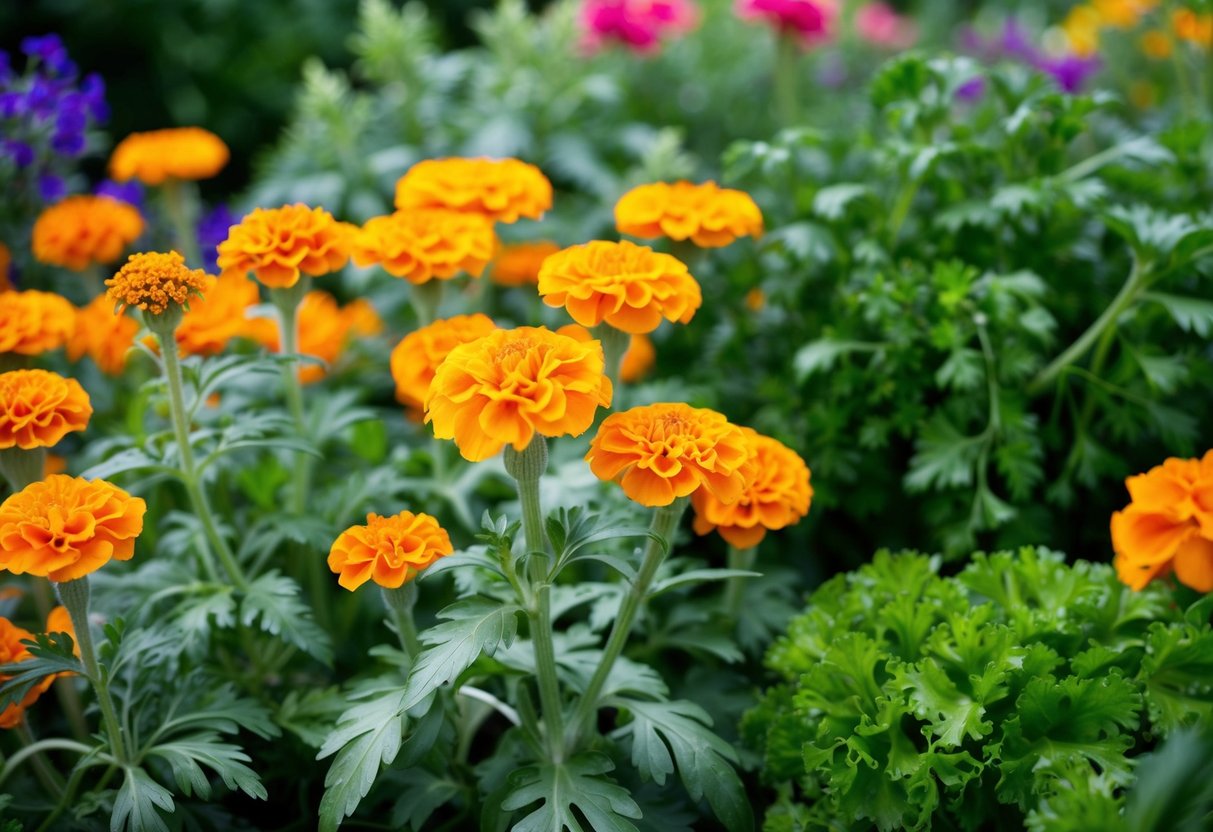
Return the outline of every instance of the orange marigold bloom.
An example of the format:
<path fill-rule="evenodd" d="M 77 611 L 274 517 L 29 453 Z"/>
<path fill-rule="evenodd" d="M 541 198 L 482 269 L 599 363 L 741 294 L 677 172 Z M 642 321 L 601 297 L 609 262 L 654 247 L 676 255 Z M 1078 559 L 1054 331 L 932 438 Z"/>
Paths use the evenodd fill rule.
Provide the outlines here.
<path fill-rule="evenodd" d="M 55 446 L 67 433 L 85 429 L 93 412 L 88 394 L 75 379 L 65 378 L 55 373 L 39 369 L 25 369 L 0 373 L 0 449 L 16 447 L 28 450 L 34 448 Z"/>
<path fill-rule="evenodd" d="M 656 358 L 656 352 L 653 343 L 647 335 L 636 334 L 630 336 L 629 345 L 621 359 L 620 370 L 620 381 L 631 383 L 641 380 L 652 368 Z M 567 324 L 556 330 L 558 334 L 566 335 L 580 341 L 586 342 L 595 340 L 591 332 L 579 324 Z"/>
<path fill-rule="evenodd" d="M 105 196 L 78 195 L 69 197 L 44 209 L 35 222 L 32 233 L 32 248 L 35 259 L 49 265 L 61 266 L 74 271 L 82 271 L 95 264 L 109 264 L 119 259 L 127 246 L 140 236 L 144 228 L 142 216 L 136 208 L 124 202 Z"/>
<path fill-rule="evenodd" d="M 1114 564 L 1121 581 L 1138 591 L 1153 579 L 1173 571 L 1180 582 L 1201 592 L 1213 591 L 1213 451 L 1208 451 L 1202 459 L 1169 459 L 1144 474 L 1129 477 L 1125 482 L 1132 501 L 1124 510 L 1113 514 L 1111 521 L 1112 544 L 1116 555 Z"/>
<path fill-rule="evenodd" d="M 492 223 L 481 215 L 438 209 L 401 211 L 369 220 L 354 239 L 352 251 L 354 262 L 361 266 L 379 264 L 388 273 L 405 279 L 414 284 L 421 284 L 433 279 L 449 279 L 464 271 L 478 278 L 493 254 L 495 239 Z"/>
<path fill-rule="evenodd" d="M 453 548 L 448 535 L 435 518 L 427 514 L 404 511 L 390 518 L 369 513 L 366 525 L 352 526 L 342 533 L 333 544 L 328 559 L 328 567 L 339 576 L 339 585 L 352 591 L 371 579 L 383 588 L 395 589 L 401 586 L 440 558 L 451 555 Z"/>
<path fill-rule="evenodd" d="M 540 271 L 538 291 L 546 304 L 553 307 L 564 306 L 574 320 L 586 327 L 596 326 L 604 321 L 619 330 L 633 334 L 650 332 L 656 329 L 664 318 L 672 322 L 688 323 L 702 303 L 701 289 L 684 264 L 674 257 L 627 241 L 615 242 L 595 241 L 587 244 L 570 247 L 546 259 Z"/>
<path fill-rule="evenodd" d="M 56 294 L 33 290 L 0 293 L 0 353 L 11 352 L 26 355 L 37 355 L 63 346 L 72 335 L 75 324 L 75 309 L 67 300 Z"/>
<path fill-rule="evenodd" d="M 45 632 L 49 634 L 56 633 L 65 633 L 73 639 L 73 652 L 76 657 L 80 657 L 80 648 L 73 623 L 66 607 L 61 605 L 53 608 L 48 615 Z M 74 675 L 70 672 L 53 674 L 52 678 L 56 678 Z"/>
<path fill-rule="evenodd" d="M 230 228 L 228 238 L 218 245 L 218 266 L 224 273 L 233 272 L 246 275 L 251 271 L 260 282 L 269 287 L 286 288 L 296 284 L 302 275 L 320 276 L 340 269 L 347 263 L 356 227 L 336 220 L 328 211 L 297 203 L 274 209 L 256 209 Z"/>
<path fill-rule="evenodd" d="M 239 273 L 229 273 L 219 278 L 207 275 L 203 276 L 201 297 L 193 300 L 175 331 L 175 338 L 183 355 L 215 355 L 225 350 L 231 340 L 248 334 L 251 324 L 245 312 L 260 301 L 257 284 Z"/>
<path fill-rule="evenodd" d="M 139 324 L 127 314 L 114 314 L 114 303 L 105 295 L 99 295 L 84 307 L 77 310 L 73 332 L 65 347 L 70 360 L 77 361 L 87 354 L 105 374 L 118 376 L 123 370 L 130 350 L 134 345 L 134 339 L 139 330 Z"/>
<path fill-rule="evenodd" d="M 361 298 L 342 308 L 333 296 L 323 291 L 313 291 L 304 296 L 297 313 L 298 347 L 300 353 L 318 358 L 330 366 L 336 363 L 353 337 L 375 335 L 382 331 L 382 321 L 370 303 Z M 276 353 L 280 349 L 278 325 L 267 319 L 255 319 L 245 333 Z M 301 362 L 297 370 L 301 382 L 307 384 L 319 381 L 327 375 L 327 368 L 310 362 Z"/>
<path fill-rule="evenodd" d="M 142 531 L 146 502 L 105 481 L 56 474 L 34 483 L 11 495 L 0 506 L 0 568 L 16 574 L 29 574 L 46 577 L 55 582 L 75 580 L 97 570 L 111 559 L 129 560 L 133 553 L 135 540 Z"/>
<path fill-rule="evenodd" d="M 593 473 L 605 482 L 618 479 L 628 498 L 647 506 L 664 506 L 693 493 L 702 486 L 723 503 L 735 502 L 743 496 L 747 474 L 743 467 L 753 454 L 744 433 L 719 413 L 678 403 L 659 403 L 612 414 L 604 420 L 592 442 L 586 458 Z"/>
<path fill-rule="evenodd" d="M 1155 60 L 1164 60 L 1171 57 L 1174 46 L 1171 37 L 1164 31 L 1154 29 L 1146 32 L 1142 35 L 1139 42 L 1142 52 L 1148 57 Z"/>
<path fill-rule="evenodd" d="M 0 617 L 0 664 L 18 663 L 34 658 L 23 641 L 34 640 L 34 634 L 15 625 L 6 618 Z M 9 729 L 17 726 L 22 721 L 26 709 L 31 706 L 50 686 L 56 677 L 52 674 L 41 679 L 33 686 L 20 702 L 8 705 L 0 714 L 0 728 Z M 0 682 L 8 681 L 12 676 L 0 674 Z"/>
<path fill-rule="evenodd" d="M 150 252 L 133 254 L 115 275 L 104 282 L 107 287 L 106 297 L 121 308 L 134 307 L 158 316 L 171 307 L 185 307 L 192 297 L 200 296 L 206 287 L 205 274 L 201 269 L 186 268 L 182 255 L 173 250 L 167 253 Z"/>
<path fill-rule="evenodd" d="M 390 357 L 390 370 L 396 385 L 396 398 L 411 409 L 422 410 L 437 368 L 456 346 L 476 340 L 497 329 L 492 319 L 480 312 L 436 321 L 405 336 L 392 351 Z"/>
<path fill-rule="evenodd" d="M 580 435 L 592 425 L 596 408 L 610 406 L 613 387 L 604 372 L 604 357 L 600 342 L 583 343 L 540 327 L 521 327 L 511 330 L 495 330 L 477 340 L 454 347 L 437 369 L 426 402 L 426 421 L 433 423 L 436 438 L 454 439 L 465 460 L 480 461 L 498 453 L 508 442 L 517 452 L 525 449 L 536 433 L 546 436 Z"/>
<path fill-rule="evenodd" d="M 148 185 L 158 185 L 169 179 L 184 180 L 198 180 L 213 177 L 227 164 L 230 156 L 228 147 L 217 135 L 199 127 L 182 127 L 130 134 L 116 146 L 110 158 L 109 167 L 111 177 L 120 182 L 135 178 Z"/>
<path fill-rule="evenodd" d="M 697 534 L 704 535 L 716 529 L 729 544 L 740 549 L 755 547 L 763 538 L 768 530 L 778 530 L 794 524 L 808 513 L 813 492 L 810 482 L 810 470 L 798 454 L 775 439 L 759 434 L 750 428 L 742 427 L 754 457 L 746 465 L 746 483 L 742 496 L 734 503 L 725 503 L 703 488 L 695 491 L 691 498 L 696 514 L 693 527 Z"/>
<path fill-rule="evenodd" d="M 560 251 L 560 245 L 549 240 L 525 243 L 502 245 L 492 262 L 490 273 L 491 280 L 498 285 L 513 287 L 537 284 L 540 266 L 546 258 Z"/>
<path fill-rule="evenodd" d="M 701 247 L 725 247 L 744 235 L 758 237 L 764 232 L 762 213 L 751 197 L 743 191 L 719 188 L 713 181 L 697 185 L 684 181 L 674 183 L 656 183 L 639 186 L 625 193 L 615 206 L 616 226 L 621 233 L 647 238 L 667 237 L 679 241 L 689 240 Z"/>
<path fill-rule="evenodd" d="M 1178 38 L 1206 47 L 1213 45 L 1213 14 L 1205 13 L 1199 14 L 1190 9 L 1176 9 L 1172 15 L 1173 30 Z"/>
<path fill-rule="evenodd" d="M 511 158 L 497 160 L 484 158 L 445 158 L 422 161 L 411 167 L 396 185 L 395 208 L 409 211 L 420 208 L 448 208 L 459 212 L 481 214 L 494 222 L 512 223 L 523 217 L 538 219 L 552 206 L 552 184 L 537 167 Z"/>

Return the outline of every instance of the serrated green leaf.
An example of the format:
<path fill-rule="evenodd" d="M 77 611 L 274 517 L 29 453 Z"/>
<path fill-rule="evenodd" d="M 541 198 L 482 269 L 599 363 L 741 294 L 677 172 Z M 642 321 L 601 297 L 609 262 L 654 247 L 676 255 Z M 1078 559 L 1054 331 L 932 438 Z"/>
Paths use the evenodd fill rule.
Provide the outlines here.
<path fill-rule="evenodd" d="M 278 636 L 325 664 L 332 662 L 332 648 L 328 635 L 312 618 L 311 611 L 301 599 L 299 586 L 290 578 L 280 574 L 277 570 L 271 570 L 252 581 L 241 602 L 240 619 L 245 626 L 256 625 L 270 634 Z"/>
<path fill-rule="evenodd" d="M 171 742 L 154 746 L 147 751 L 147 755 L 159 757 L 169 763 L 179 788 L 187 797 L 195 794 L 204 799 L 210 799 L 211 793 L 210 783 L 202 767 L 210 768 L 221 778 L 229 789 L 242 791 L 249 796 L 258 799 L 266 799 L 267 793 L 256 772 L 246 765 L 252 759 L 237 746 L 220 741 L 217 733 L 208 731 L 175 738 Z"/>
<path fill-rule="evenodd" d="M 124 780 L 115 798 L 110 823 L 110 832 L 168 832 L 168 828 L 159 811 L 173 813 L 175 806 L 173 798 L 169 791 L 155 782 L 143 768 L 134 765 L 123 768 Z"/>
<path fill-rule="evenodd" d="M 499 647 L 510 647 L 516 635 L 519 607 L 484 598 L 474 598 L 458 602 L 442 610 L 438 615 L 443 622 L 422 632 L 420 638 L 425 647 L 411 670 L 405 690 L 404 710 L 412 709 L 442 685 L 453 681 L 482 654 L 492 656 Z"/>
<path fill-rule="evenodd" d="M 614 770 L 614 764 L 602 753 L 585 753 L 562 762 L 529 766 L 514 773 L 509 780 L 509 793 L 501 803 L 502 811 L 513 812 L 540 804 L 512 826 L 513 832 L 587 832 L 578 816 L 583 816 L 593 832 L 639 832 L 631 820 L 641 818 L 640 809 L 626 790 L 602 776 Z"/>

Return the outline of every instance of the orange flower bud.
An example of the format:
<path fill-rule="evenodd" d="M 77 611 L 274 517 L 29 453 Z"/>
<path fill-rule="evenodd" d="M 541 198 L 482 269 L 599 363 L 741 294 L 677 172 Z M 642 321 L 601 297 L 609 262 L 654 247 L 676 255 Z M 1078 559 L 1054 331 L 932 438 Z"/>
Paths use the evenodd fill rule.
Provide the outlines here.
<path fill-rule="evenodd" d="M 172 251 L 167 253 L 152 252 L 133 254 L 115 275 L 104 282 L 107 287 L 106 297 L 121 308 L 134 307 L 154 315 L 160 315 L 172 308 L 181 308 L 188 304 L 192 297 L 201 296 L 206 285 L 204 272 L 199 269 L 190 269 L 185 266 L 184 259 L 179 253 Z"/>

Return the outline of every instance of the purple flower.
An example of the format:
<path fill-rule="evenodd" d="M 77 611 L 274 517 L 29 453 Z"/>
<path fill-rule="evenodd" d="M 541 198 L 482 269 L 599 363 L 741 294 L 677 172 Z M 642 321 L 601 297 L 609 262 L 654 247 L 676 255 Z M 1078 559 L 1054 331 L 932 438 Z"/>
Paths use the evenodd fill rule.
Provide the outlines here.
<path fill-rule="evenodd" d="M 7 83 L 12 80 L 13 74 L 10 56 L 8 51 L 0 50 L 0 83 Z"/>
<path fill-rule="evenodd" d="M 11 91 L 0 93 L 0 118 L 4 118 L 8 119 L 15 118 L 26 113 L 28 109 L 25 94 L 21 92 Z"/>
<path fill-rule="evenodd" d="M 141 210 L 144 203 L 144 191 L 142 185 L 135 179 L 127 182 L 120 183 L 109 180 L 103 181 L 96 189 L 95 193 L 100 196 L 105 196 L 128 203 Z"/>
<path fill-rule="evenodd" d="M 38 188 L 41 198 L 46 202 L 55 202 L 62 198 L 66 195 L 66 186 L 63 180 L 58 176 L 50 173 L 39 176 L 38 181 Z"/>
<path fill-rule="evenodd" d="M 51 137 L 51 147 L 58 154 L 71 157 L 79 156 L 84 152 L 86 145 L 85 136 L 83 132 L 57 130 Z"/>
<path fill-rule="evenodd" d="M 986 86 L 984 77 L 976 76 L 960 85 L 956 90 L 955 96 L 958 100 L 970 103 L 980 100 L 984 96 Z"/>
<path fill-rule="evenodd" d="M 26 167 L 33 163 L 35 156 L 33 148 L 28 144 L 21 141 L 6 139 L 0 145 L 3 149 L 3 153 L 14 161 L 17 167 L 21 168 Z"/>
<path fill-rule="evenodd" d="M 83 97 L 87 108 L 94 121 L 101 122 L 107 121 L 109 117 L 109 109 L 105 99 L 105 83 L 98 73 L 90 73 L 83 78 L 80 87 L 80 93 Z"/>
<path fill-rule="evenodd" d="M 51 74 L 62 76 L 74 74 L 75 66 L 69 57 L 62 41 L 58 35 L 50 34 L 40 37 L 27 37 L 21 41 L 21 51 L 32 60 L 37 60 L 47 68 Z"/>
<path fill-rule="evenodd" d="M 54 112 L 58 104 L 58 97 L 55 85 L 46 79 L 36 76 L 26 95 L 26 103 L 30 111 L 41 117 L 48 117 Z"/>
<path fill-rule="evenodd" d="M 1034 64 L 1037 69 L 1050 75 L 1055 79 L 1061 89 L 1068 93 L 1076 93 L 1082 90 L 1090 76 L 1097 72 L 1101 65 L 1098 57 L 1082 57 L 1071 53 L 1057 58 L 1041 58 Z"/>
<path fill-rule="evenodd" d="M 212 272 L 217 270 L 217 246 L 227 238 L 231 227 L 239 222 L 240 217 L 234 214 L 224 205 L 220 204 L 202 216 L 197 224 L 196 230 L 198 242 L 203 256 L 205 269 Z"/>
<path fill-rule="evenodd" d="M 998 46 L 1001 53 L 1005 55 L 1017 58 L 1028 63 L 1034 63 L 1039 57 L 1039 52 L 1030 40 L 1027 31 L 1013 18 L 1008 18 L 1004 23 L 998 41 Z"/>

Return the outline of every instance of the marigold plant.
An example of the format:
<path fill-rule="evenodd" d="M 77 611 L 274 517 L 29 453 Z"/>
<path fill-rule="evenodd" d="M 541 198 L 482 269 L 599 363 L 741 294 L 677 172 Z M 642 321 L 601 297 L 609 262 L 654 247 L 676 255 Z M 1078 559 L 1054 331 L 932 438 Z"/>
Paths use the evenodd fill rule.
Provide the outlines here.
<path fill-rule="evenodd" d="M 695 510 L 694 531 L 703 536 L 715 530 L 732 546 L 743 549 L 757 546 L 769 530 L 777 530 L 795 524 L 808 513 L 813 492 L 810 482 L 810 470 L 798 454 L 777 440 L 760 434 L 749 428 L 741 427 L 754 456 L 746 467 L 745 487 L 740 498 L 732 502 L 724 502 L 706 489 L 695 490 L 691 498 Z"/>
<path fill-rule="evenodd" d="M 392 351 L 390 357 L 390 370 L 396 386 L 396 397 L 403 405 L 419 411 L 424 408 L 424 404 L 437 369 L 454 347 L 479 339 L 497 328 L 492 319 L 480 312 L 436 321 L 405 336 Z"/>
<path fill-rule="evenodd" d="M 78 361 L 85 355 L 89 356 L 103 373 L 110 375 L 118 375 L 122 373 L 140 325 L 131 317 L 125 314 L 114 314 L 114 302 L 103 294 L 96 297 L 85 306 L 77 310 L 72 334 L 66 344 L 67 355 L 71 361 Z"/>
<path fill-rule="evenodd" d="M 370 303 L 363 299 L 358 299 L 343 307 L 339 306 L 335 298 L 326 292 L 312 291 L 305 296 L 299 307 L 299 349 L 301 353 L 319 358 L 329 366 L 335 364 L 353 338 L 375 335 L 382 331 L 382 322 Z M 306 384 L 321 380 L 327 373 L 326 367 L 304 362 L 298 369 L 300 380 Z"/>
<path fill-rule="evenodd" d="M 75 325 L 75 310 L 66 299 L 56 294 L 34 290 L 0 293 L 0 353 L 16 353 L 24 355 L 37 355 L 64 346 L 73 333 Z"/>
<path fill-rule="evenodd" d="M 478 278 L 494 252 L 495 238 L 491 221 L 478 214 L 439 209 L 405 210 L 369 220 L 355 237 L 352 248 L 353 261 L 360 266 L 379 265 L 391 275 L 403 278 L 414 284 L 421 284 L 433 279 L 449 279 L 463 272 Z"/>
<path fill-rule="evenodd" d="M 423 208 L 446 208 L 461 212 L 479 214 L 495 222 L 512 223 L 523 217 L 538 219 L 552 206 L 552 185 L 539 168 L 516 159 L 457 158 L 423 160 L 415 165 L 396 183 L 395 208 L 407 211 Z"/>
<path fill-rule="evenodd" d="M 688 323 L 702 303 L 701 289 L 684 264 L 673 256 L 628 242 L 593 241 L 587 244 L 570 247 L 546 259 L 539 274 L 539 292 L 546 304 L 553 307 L 564 307 L 577 323 L 590 328 L 604 322 L 621 331 L 634 334 L 651 332 L 659 326 L 663 318 L 672 322 Z"/>
<path fill-rule="evenodd" d="M 111 263 L 119 259 L 127 247 L 143 233 L 144 223 L 138 210 L 130 204 L 105 196 L 80 195 L 69 197 L 44 209 L 35 222 L 32 233 L 32 251 L 37 261 L 50 265 L 61 266 L 74 271 L 82 271 L 93 265 Z"/>
<path fill-rule="evenodd" d="M 257 284 L 242 274 L 228 273 L 219 278 L 208 275 L 203 278 L 201 297 L 194 300 L 175 331 L 175 336 L 182 353 L 186 355 L 215 355 L 225 350 L 232 339 L 249 335 L 251 323 L 246 311 L 260 301 Z"/>
<path fill-rule="evenodd" d="M 348 261 L 356 227 L 336 220 L 327 210 L 297 203 L 274 209 L 256 209 L 230 228 L 227 238 L 218 245 L 218 267 L 225 273 L 252 274 L 263 284 L 272 288 L 285 288 L 295 285 L 302 275 L 320 276 L 341 269 Z"/>
<path fill-rule="evenodd" d="M 1152 580 L 1172 572 L 1181 583 L 1202 592 L 1213 591 L 1213 449 L 1201 459 L 1169 459 L 1145 473 L 1129 477 L 1125 482 L 1131 498 L 1130 506 L 1113 514 L 1111 521 L 1112 544 L 1116 554 L 1114 564 L 1121 581 L 1138 591 Z"/>
<path fill-rule="evenodd" d="M 110 176 L 119 182 L 136 179 L 148 185 L 159 185 L 168 180 L 199 180 L 213 177 L 227 164 L 230 154 L 227 146 L 217 135 L 199 127 L 181 127 L 129 134 L 114 148 L 109 164 Z"/>
<path fill-rule="evenodd" d="M 744 467 L 753 453 L 745 434 L 720 413 L 679 403 L 657 403 L 612 414 L 604 420 L 593 440 L 586 458 L 594 475 L 605 481 L 618 480 L 628 498 L 647 506 L 665 506 L 704 487 L 721 503 L 736 502 L 744 494 L 747 472 Z"/>
<path fill-rule="evenodd" d="M 387 589 L 399 588 L 437 560 L 453 553 L 453 548 L 448 534 L 431 515 L 404 511 L 390 518 L 369 513 L 366 525 L 358 525 L 345 529 L 333 544 L 328 557 L 328 567 L 339 576 L 338 583 L 352 592 L 369 580 Z"/>
<path fill-rule="evenodd" d="M 67 433 L 86 429 L 93 411 L 88 394 L 76 380 L 41 369 L 29 369 L 0 373 L 0 449 L 16 447 L 26 449 L 55 446 Z"/>
<path fill-rule="evenodd" d="M 146 502 L 105 481 L 56 474 L 34 483 L 11 495 L 0 506 L 0 568 L 16 574 L 28 574 L 46 577 L 55 582 L 73 581 L 97 570 L 112 559 L 127 560 L 133 555 L 135 540 L 142 531 Z"/>
<path fill-rule="evenodd" d="M 492 260 L 489 278 L 496 284 L 509 287 L 537 284 L 540 267 L 545 259 L 559 251 L 560 247 L 557 243 L 549 241 L 530 242 L 502 245 Z"/>
<path fill-rule="evenodd" d="M 34 640 L 34 634 L 14 624 L 8 618 L 0 617 L 0 665 L 19 663 L 34 658 L 23 641 Z M 25 711 L 47 690 L 55 679 L 55 675 L 48 675 L 37 681 L 19 702 L 8 705 L 0 713 L 0 728 L 9 729 L 16 727 L 23 719 Z M 8 681 L 11 677 L 0 673 L 0 683 Z"/>
<path fill-rule="evenodd" d="M 763 232 L 763 218 L 760 210 L 751 197 L 743 191 L 721 188 L 713 182 L 694 184 L 684 181 L 673 183 L 656 183 L 638 186 L 624 194 L 615 206 L 616 227 L 621 233 L 646 238 L 666 237 L 678 241 L 690 240 L 700 247 L 725 247 L 743 236 L 760 237 Z"/>
<path fill-rule="evenodd" d="M 604 372 L 604 358 L 600 342 L 583 343 L 540 327 L 521 327 L 511 330 L 495 330 L 482 338 L 454 347 L 437 369 L 426 402 L 426 421 L 433 424 L 436 438 L 454 440 L 464 458 L 474 462 L 493 456 L 507 444 L 522 452 L 536 433 L 549 437 L 582 434 L 592 425 L 596 408 L 610 406 L 613 387 Z"/>
<path fill-rule="evenodd" d="M 165 253 L 153 252 L 133 254 L 117 273 L 106 281 L 107 297 L 121 309 L 133 307 L 158 316 L 171 308 L 182 308 L 189 304 L 192 297 L 200 296 L 206 286 L 206 274 L 200 269 L 186 268 L 182 255 L 174 251 Z"/>

